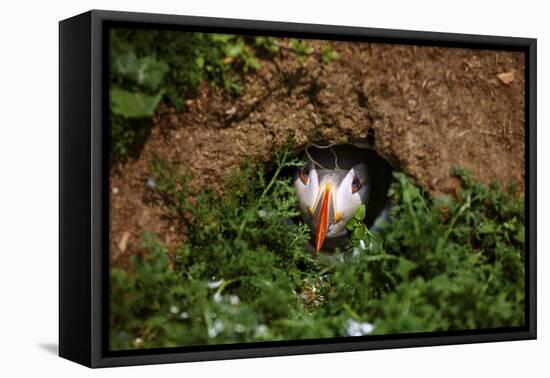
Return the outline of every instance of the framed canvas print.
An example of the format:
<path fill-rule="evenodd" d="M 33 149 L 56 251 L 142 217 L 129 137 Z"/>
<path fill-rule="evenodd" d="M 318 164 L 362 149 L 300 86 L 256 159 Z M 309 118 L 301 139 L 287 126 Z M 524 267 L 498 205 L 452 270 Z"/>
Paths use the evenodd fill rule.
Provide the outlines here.
<path fill-rule="evenodd" d="M 91 367 L 127 365 L 529 339 L 536 338 L 536 184 L 535 180 L 536 96 L 536 40 L 532 39 L 102 11 L 92 11 L 60 22 L 60 356 Z"/>

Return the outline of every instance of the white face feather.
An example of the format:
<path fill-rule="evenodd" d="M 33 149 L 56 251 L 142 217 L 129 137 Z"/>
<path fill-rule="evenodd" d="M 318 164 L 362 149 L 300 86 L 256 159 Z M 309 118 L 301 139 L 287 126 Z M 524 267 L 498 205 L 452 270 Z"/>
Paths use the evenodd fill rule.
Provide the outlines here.
<path fill-rule="evenodd" d="M 367 198 L 367 181 L 368 177 L 365 164 L 358 164 L 349 171 L 339 185 L 336 197 L 336 210 L 342 214 L 342 221 L 344 224 L 352 218 L 360 205 L 366 202 Z M 352 188 L 354 177 L 360 181 L 361 186 L 357 192 L 353 193 Z"/>
<path fill-rule="evenodd" d="M 295 178 L 294 185 L 298 197 L 299 209 L 303 216 L 304 220 L 308 221 L 309 217 L 309 208 L 312 208 L 317 198 L 319 190 L 319 182 L 317 170 L 314 166 L 311 166 L 309 172 L 309 178 L 305 184 L 299 176 Z"/>

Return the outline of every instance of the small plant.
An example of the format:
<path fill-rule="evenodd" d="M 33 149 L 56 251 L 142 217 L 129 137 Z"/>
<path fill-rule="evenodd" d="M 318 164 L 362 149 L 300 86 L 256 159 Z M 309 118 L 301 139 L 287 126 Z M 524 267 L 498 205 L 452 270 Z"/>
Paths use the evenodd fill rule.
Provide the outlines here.
<path fill-rule="evenodd" d="M 337 51 L 333 50 L 330 46 L 326 45 L 321 47 L 321 62 L 326 65 L 330 63 L 331 61 L 338 60 L 340 57 Z"/>
<path fill-rule="evenodd" d="M 255 45 L 262 51 L 267 53 L 268 54 L 273 55 L 279 52 L 280 51 L 280 47 L 278 43 L 276 38 L 272 37 L 260 36 L 256 36 L 254 42 L 255 40 Z"/>
<path fill-rule="evenodd" d="M 164 90 L 160 88 L 162 82 L 169 69 L 166 63 L 158 60 L 153 56 L 144 56 L 138 57 L 132 46 L 121 40 L 115 32 L 111 32 L 111 42 L 110 87 L 111 132 L 112 150 L 115 155 L 128 155 L 131 144 L 144 137 L 150 127 L 152 114 L 163 97 Z"/>
<path fill-rule="evenodd" d="M 303 63 L 307 58 L 309 56 L 314 52 L 314 50 L 306 41 L 299 39 L 292 39 L 290 43 L 291 48 L 294 53 L 295 53 L 296 57 L 299 61 Z"/>
<path fill-rule="evenodd" d="M 362 204 L 357 210 L 354 216 L 346 225 L 347 230 L 350 231 L 350 243 L 352 247 L 358 246 L 365 251 L 366 248 L 366 243 L 370 243 L 374 236 L 369 230 L 365 224 L 364 220 L 366 213 L 366 205 Z"/>

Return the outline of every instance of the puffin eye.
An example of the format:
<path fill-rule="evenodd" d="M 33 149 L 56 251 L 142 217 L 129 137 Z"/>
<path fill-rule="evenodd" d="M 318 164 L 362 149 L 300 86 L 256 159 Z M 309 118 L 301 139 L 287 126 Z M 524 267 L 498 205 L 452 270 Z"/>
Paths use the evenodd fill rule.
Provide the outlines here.
<path fill-rule="evenodd" d="M 351 185 L 352 193 L 356 193 L 360 189 L 362 185 L 358 177 L 356 176 L 354 176 L 353 180 Z"/>
<path fill-rule="evenodd" d="M 304 185 L 307 185 L 309 181 L 309 177 L 310 171 L 308 166 L 304 166 L 300 171 L 299 176 L 301 180 Z"/>

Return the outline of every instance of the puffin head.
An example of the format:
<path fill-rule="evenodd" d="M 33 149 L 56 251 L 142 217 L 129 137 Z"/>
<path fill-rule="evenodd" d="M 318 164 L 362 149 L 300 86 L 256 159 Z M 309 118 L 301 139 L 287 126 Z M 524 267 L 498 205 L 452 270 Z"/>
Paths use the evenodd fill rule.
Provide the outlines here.
<path fill-rule="evenodd" d="M 367 165 L 361 162 L 352 166 L 349 170 L 341 169 L 337 166 L 333 169 L 327 169 L 308 159 L 295 173 L 293 183 L 297 193 L 299 209 L 305 222 L 309 225 L 312 233 L 312 241 L 318 253 L 321 249 L 325 240 L 342 237 L 347 233 L 345 225 L 355 214 L 360 205 L 366 203 L 369 191 L 369 177 Z"/>

